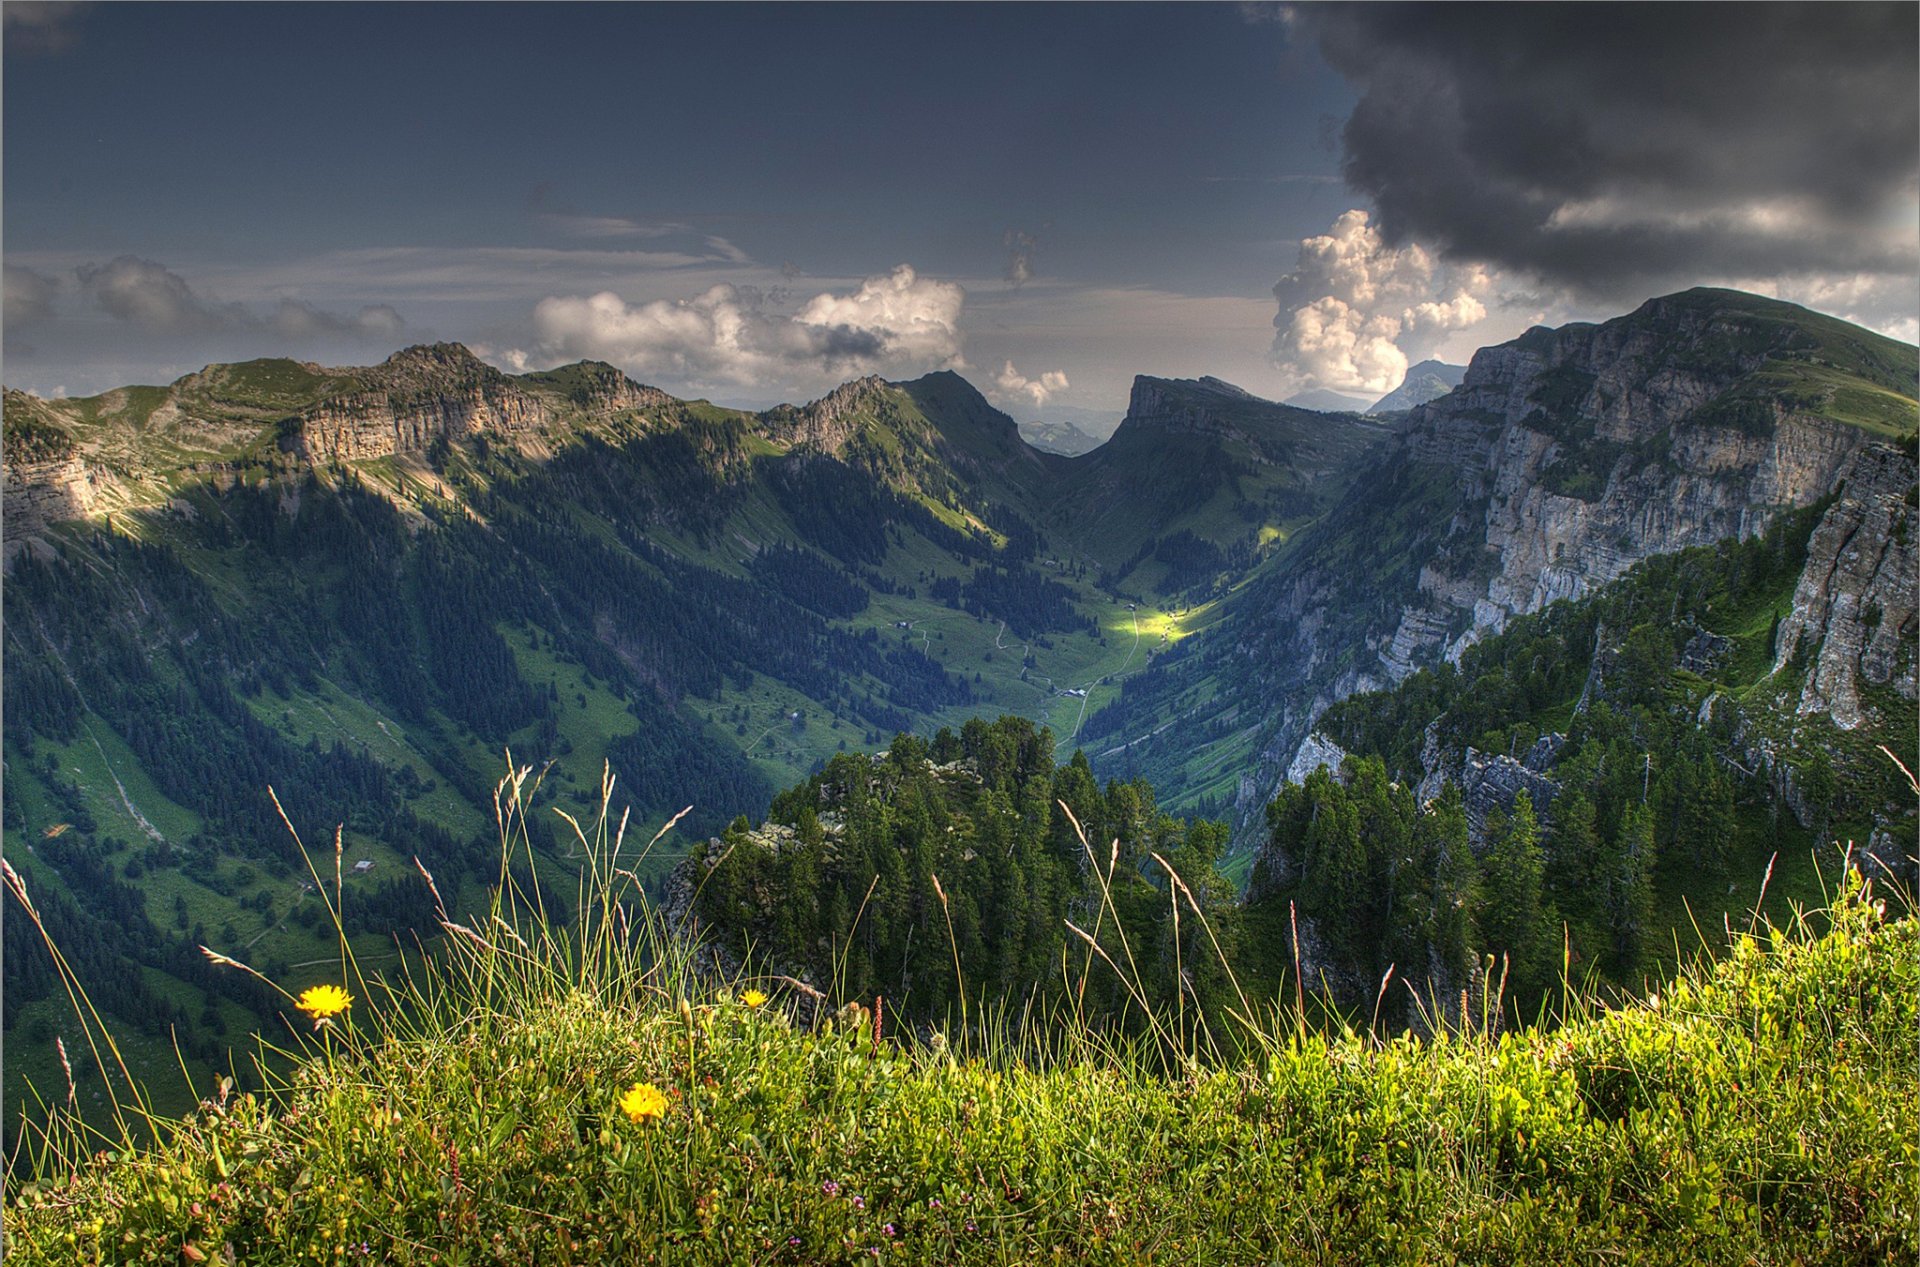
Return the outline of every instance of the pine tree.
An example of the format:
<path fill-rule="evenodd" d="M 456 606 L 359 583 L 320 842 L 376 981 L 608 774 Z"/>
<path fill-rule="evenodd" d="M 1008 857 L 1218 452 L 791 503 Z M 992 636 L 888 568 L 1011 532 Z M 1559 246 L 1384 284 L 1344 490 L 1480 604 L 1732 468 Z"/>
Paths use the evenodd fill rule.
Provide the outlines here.
<path fill-rule="evenodd" d="M 1612 933 L 1616 970 L 1624 975 L 1640 968 L 1653 914 L 1653 873 L 1656 857 L 1651 810 L 1638 804 L 1626 810 L 1617 841 L 1604 863 L 1604 896 L 1608 925 Z"/>
<path fill-rule="evenodd" d="M 1483 871 L 1483 898 L 1480 928 L 1488 952 L 1507 955 L 1509 962 L 1509 996 L 1524 1008 L 1551 981 L 1551 946 L 1550 919 L 1544 887 L 1545 861 L 1530 797 L 1524 791 L 1517 795 L 1511 815 L 1490 815 L 1488 828 L 1490 841 Z"/>
<path fill-rule="evenodd" d="M 1312 807 L 1303 842 L 1302 909 L 1319 921 L 1325 937 L 1349 958 L 1365 944 L 1359 927 L 1370 899 L 1366 851 L 1361 838 L 1360 814 L 1352 796 L 1323 768 L 1310 775 L 1304 788 Z"/>
<path fill-rule="evenodd" d="M 1415 843 L 1432 876 L 1428 938 L 1442 964 L 1463 977 L 1470 970 L 1478 951 L 1475 939 L 1475 914 L 1480 904 L 1480 870 L 1470 846 L 1469 826 L 1458 787 L 1450 781 L 1428 812 L 1420 816 L 1415 828 Z"/>
<path fill-rule="evenodd" d="M 1550 837 L 1549 853 L 1554 865 L 1554 887 L 1562 894 L 1574 896 L 1590 892 L 1598 859 L 1599 843 L 1594 805 L 1583 791 L 1573 790 L 1555 798 L 1553 827 Z"/>

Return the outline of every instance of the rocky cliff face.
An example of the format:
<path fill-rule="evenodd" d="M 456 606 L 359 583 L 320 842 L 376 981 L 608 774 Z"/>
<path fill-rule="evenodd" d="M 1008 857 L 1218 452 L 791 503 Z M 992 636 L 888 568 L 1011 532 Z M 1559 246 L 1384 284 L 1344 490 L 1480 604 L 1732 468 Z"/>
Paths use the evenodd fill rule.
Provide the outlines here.
<path fill-rule="evenodd" d="M 1151 427 L 1166 431 L 1187 431 L 1245 440 L 1253 437 L 1235 427 L 1232 417 L 1233 407 L 1262 402 L 1244 390 L 1216 378 L 1206 377 L 1196 380 L 1170 380 L 1141 375 L 1133 381 L 1127 413 L 1121 426 Z"/>
<path fill-rule="evenodd" d="M 436 441 L 458 439 L 482 430 L 508 437 L 545 430 L 559 421 L 551 402 L 532 394 L 455 343 L 405 349 L 371 373 L 370 391 L 321 402 L 300 414 L 287 442 L 302 459 L 315 462 L 356 461 L 402 453 L 422 453 Z"/>
<path fill-rule="evenodd" d="M 1256 775 L 1244 784 L 1236 814 L 1243 843 L 1257 837 L 1260 816 L 1321 710 L 1350 693 L 1394 683 L 1555 600 L 1587 594 L 1646 557 L 1759 532 L 1777 514 L 1827 497 L 1843 480 L 1878 490 L 1826 527 L 1839 597 L 1815 586 L 1806 593 L 1804 625 L 1838 619 L 1831 662 L 1810 677 L 1808 707 L 1848 715 L 1853 680 L 1910 682 L 1913 602 L 1911 548 L 1901 537 L 1900 492 L 1914 483 L 1910 460 L 1903 476 L 1869 430 L 1836 417 L 1832 398 L 1775 384 L 1803 366 L 1830 370 L 1834 350 L 1807 333 L 1802 310 L 1723 292 L 1687 292 L 1604 324 L 1538 330 L 1476 355 L 1459 389 L 1412 412 L 1405 428 L 1358 486 L 1380 503 L 1336 511 L 1243 612 L 1239 650 L 1271 702 Z M 1910 399 L 1912 387 L 1876 360 L 1866 370 L 1890 382 L 1888 400 Z"/>
<path fill-rule="evenodd" d="M 1909 700 L 1916 698 L 1916 575 L 1915 518 L 1916 462 L 1911 452 L 1876 443 L 1858 451 L 1845 469 L 1843 494 L 1821 519 L 1810 542 L 1808 561 L 1796 589 L 1791 614 L 1782 622 L 1775 647 L 1777 672 L 1800 654 L 1813 656 L 1796 709 L 1799 716 L 1824 712 L 1843 730 L 1855 729 L 1863 722 L 1862 683 L 1891 688 Z"/>
<path fill-rule="evenodd" d="M 1828 493 L 1867 436 L 1861 429 L 1773 402 L 1760 402 L 1732 426 L 1710 408 L 1764 363 L 1771 346 L 1710 361 L 1690 355 L 1702 342 L 1728 335 L 1711 313 L 1655 301 L 1632 319 L 1546 331 L 1479 353 L 1455 393 L 1417 411 L 1405 445 L 1408 458 L 1451 466 L 1465 501 L 1484 508 L 1461 524 L 1453 547 L 1422 570 L 1417 601 L 1407 608 L 1380 662 L 1395 682 L 1439 653 L 1453 660 L 1472 642 L 1559 598 L 1576 598 L 1617 577 L 1643 558 L 1758 532 L 1781 510 L 1807 505 Z"/>
<path fill-rule="evenodd" d="M 1112 438 L 1117 452 L 1144 445 L 1158 445 L 1168 436 L 1195 436 L 1229 446 L 1236 455 L 1254 463 L 1290 462 L 1307 469 L 1329 469 L 1351 453 L 1358 435 L 1370 440 L 1385 434 L 1380 427 L 1356 418 L 1334 417 L 1264 400 L 1220 379 L 1209 377 L 1193 380 L 1162 379 L 1144 375 L 1134 378 L 1127 413 Z"/>
<path fill-rule="evenodd" d="M 100 505 L 112 477 L 106 472 L 74 457 L 62 460 L 8 465 L 5 474 L 4 509 L 4 535 L 10 556 L 19 544 L 42 533 L 52 523 L 89 516 Z"/>
<path fill-rule="evenodd" d="M 5 528 L 10 541 L 25 541 L 52 523 L 168 499 L 170 479 L 186 474 L 222 471 L 237 461 L 259 461 L 256 443 L 278 431 L 283 460 L 332 464 L 423 452 L 436 443 L 486 433 L 533 455 L 548 452 L 572 430 L 677 404 L 667 393 L 634 382 L 610 365 L 589 362 L 516 378 L 499 372 L 456 343 L 407 348 L 372 368 L 328 370 L 316 365 L 274 360 L 208 367 L 162 388 L 118 389 L 87 401 L 47 401 L 16 391 L 6 391 Z"/>
<path fill-rule="evenodd" d="M 877 376 L 868 376 L 841 385 L 820 399 L 800 407 L 782 406 L 761 415 L 762 427 L 772 440 L 794 447 L 810 447 L 829 453 L 839 453 L 851 437 L 859 431 L 862 419 L 869 416 L 886 419 L 894 412 L 895 401 L 889 384 Z"/>

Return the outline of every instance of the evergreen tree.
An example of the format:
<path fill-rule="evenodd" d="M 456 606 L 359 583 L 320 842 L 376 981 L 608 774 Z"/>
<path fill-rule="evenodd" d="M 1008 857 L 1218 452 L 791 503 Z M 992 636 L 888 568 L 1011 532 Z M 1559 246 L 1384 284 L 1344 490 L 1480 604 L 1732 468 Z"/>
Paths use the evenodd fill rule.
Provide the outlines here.
<path fill-rule="evenodd" d="M 1478 952 L 1475 920 L 1480 904 L 1479 866 L 1470 846 L 1468 822 L 1459 788 L 1450 782 L 1429 809 L 1415 824 L 1416 848 L 1432 876 L 1430 911 L 1427 923 L 1427 937 L 1441 965 L 1463 981 L 1471 971 Z"/>
<path fill-rule="evenodd" d="M 1590 891 L 1598 861 L 1599 841 L 1594 804 L 1583 791 L 1576 788 L 1555 798 L 1553 823 L 1548 852 L 1553 864 L 1553 887 L 1562 895 L 1575 898 Z"/>
<path fill-rule="evenodd" d="M 1616 971 L 1623 975 L 1636 971 L 1641 966 L 1653 913 L 1653 871 L 1656 857 L 1651 810 L 1645 805 L 1630 806 L 1623 819 L 1619 836 L 1603 863 L 1604 900 Z"/>
<path fill-rule="evenodd" d="M 1488 816 L 1489 847 L 1484 862 L 1480 931 L 1487 951 L 1507 958 L 1509 965 L 1509 996 L 1525 1013 L 1553 980 L 1553 919 L 1544 888 L 1545 858 L 1539 840 L 1538 824 L 1529 795 L 1523 791 L 1517 796 L 1511 814 Z"/>
<path fill-rule="evenodd" d="M 1324 767 L 1311 774 L 1303 788 L 1310 809 L 1300 851 L 1302 861 L 1301 908 L 1318 921 L 1327 940 L 1349 958 L 1364 945 L 1364 918 L 1370 899 L 1366 850 L 1362 841 L 1359 811 L 1352 797 Z"/>

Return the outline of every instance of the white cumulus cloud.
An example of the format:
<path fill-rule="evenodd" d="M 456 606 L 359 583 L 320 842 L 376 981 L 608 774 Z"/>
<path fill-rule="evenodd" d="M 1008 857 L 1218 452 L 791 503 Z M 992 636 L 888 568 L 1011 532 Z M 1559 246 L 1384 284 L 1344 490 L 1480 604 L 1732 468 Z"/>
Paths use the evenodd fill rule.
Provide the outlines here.
<path fill-rule="evenodd" d="M 1067 374 L 1057 370 L 1043 372 L 1036 378 L 1028 378 L 1017 371 L 1011 360 L 1005 362 L 994 380 L 995 396 L 1001 399 L 1026 399 L 1036 408 L 1043 406 L 1054 396 L 1067 390 L 1070 385 Z"/>
<path fill-rule="evenodd" d="M 961 286 L 922 277 L 904 263 L 888 273 L 870 277 L 848 293 L 819 293 L 792 312 L 775 311 L 767 293 L 721 283 L 692 298 L 629 303 L 609 290 L 589 296 L 550 296 L 537 303 L 533 316 L 535 347 L 530 353 L 516 349 L 502 356 L 554 362 L 582 357 L 608 360 L 635 374 L 699 384 L 763 386 L 885 370 L 921 370 L 964 366 L 959 320 L 966 296 Z"/>
<path fill-rule="evenodd" d="M 1340 215 L 1327 233 L 1302 240 L 1295 269 L 1276 284 L 1274 361 L 1306 387 L 1379 394 L 1397 388 L 1412 361 L 1431 355 L 1450 335 L 1476 326 L 1489 316 L 1485 298 L 1495 289 L 1497 278 L 1484 266 L 1448 267 L 1417 243 L 1388 247 L 1364 210 L 1354 209 Z"/>
<path fill-rule="evenodd" d="M 794 322 L 822 331 L 845 330 L 870 333 L 882 337 L 887 355 L 942 368 L 956 368 L 964 365 L 958 324 L 966 293 L 959 285 L 922 277 L 908 264 L 901 264 L 885 275 L 869 277 L 851 294 L 838 296 L 827 292 L 814 297 L 793 317 Z"/>

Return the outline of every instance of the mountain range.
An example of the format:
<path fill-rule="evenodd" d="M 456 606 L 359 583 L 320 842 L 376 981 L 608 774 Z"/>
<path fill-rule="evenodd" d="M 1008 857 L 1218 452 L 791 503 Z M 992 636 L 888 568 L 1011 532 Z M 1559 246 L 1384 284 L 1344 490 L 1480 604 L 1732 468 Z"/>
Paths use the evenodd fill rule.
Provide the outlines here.
<path fill-rule="evenodd" d="M 1656 676 L 1671 703 L 1752 779 L 1753 810 L 1885 842 L 1911 838 L 1909 807 L 1881 794 L 1875 743 L 1912 751 L 1916 349 L 1791 305 L 1724 290 L 1658 298 L 1612 321 L 1533 331 L 1475 355 L 1456 387 L 1380 419 L 1273 404 L 1216 379 L 1138 379 L 1112 438 L 1078 456 L 1043 451 L 958 374 L 848 382 L 817 401 L 755 413 L 674 398 L 597 362 L 507 375 L 455 343 L 409 348 L 370 368 L 260 360 L 70 401 L 5 393 L 5 822 L 10 850 L 119 1015 L 150 1035 L 182 1021 L 190 1060 L 212 1061 L 220 1034 L 253 1027 L 273 1001 L 206 969 L 197 945 L 289 971 L 326 949 L 289 824 L 311 848 L 340 834 L 355 930 L 376 963 L 392 929 L 431 926 L 416 857 L 454 901 L 474 900 L 495 876 L 487 804 L 505 761 L 555 763 L 538 804 L 578 812 L 597 801 L 602 763 L 618 777 L 616 807 L 656 825 L 691 802 L 683 832 L 700 839 L 767 807 L 836 754 L 1005 713 L 1042 723 L 1061 760 L 1082 747 L 1100 777 L 1148 778 L 1166 809 L 1229 821 L 1228 873 L 1281 892 L 1303 865 L 1266 813 L 1287 784 L 1368 753 L 1408 787 L 1481 786 L 1483 807 L 1507 813 L 1535 742 L 1568 733 L 1646 649 L 1632 637 L 1657 593 L 1689 631 Z M 51 1033 L 58 1002 L 10 920 L 7 1033 Z M 1716 554 L 1693 591 L 1646 579 L 1635 566 L 1776 538 L 1777 567 Z M 1580 679 L 1510 665 L 1547 611 L 1591 641 L 1561 654 Z M 1506 709 L 1468 714 L 1451 681 Z M 544 826 L 535 841 L 558 868 L 565 846 Z"/>

